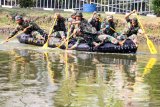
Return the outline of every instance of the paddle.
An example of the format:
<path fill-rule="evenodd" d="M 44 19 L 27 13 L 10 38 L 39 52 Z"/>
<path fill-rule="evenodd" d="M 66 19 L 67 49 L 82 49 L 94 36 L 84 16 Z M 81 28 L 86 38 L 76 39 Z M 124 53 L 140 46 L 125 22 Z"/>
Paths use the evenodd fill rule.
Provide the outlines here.
<path fill-rule="evenodd" d="M 55 24 L 57 20 L 57 15 L 54 21 L 53 25 L 48 35 L 48 38 L 46 42 L 43 46 L 44 47 L 41 47 L 46 49 L 48 46 L 49 39 L 51 35 L 54 28 Z"/>
<path fill-rule="evenodd" d="M 148 75 L 155 64 L 157 60 L 156 58 L 150 58 L 146 66 L 145 67 L 144 71 L 143 72 L 143 78 L 147 73 Z"/>
<path fill-rule="evenodd" d="M 52 63 L 51 62 L 49 59 L 49 56 L 47 52 L 44 52 L 44 56 L 45 54 L 47 64 L 48 74 L 50 78 L 52 85 L 54 82 L 54 72 L 51 68 Z"/>
<path fill-rule="evenodd" d="M 23 34 L 26 30 L 23 30 L 23 31 L 11 37 L 6 39 L 4 42 L 0 43 L 1 44 L 5 44 L 3 43 L 7 42 L 12 39 L 18 36 L 19 35 Z M 31 27 L 32 26 L 29 26 L 24 29 L 27 29 Z"/>
<path fill-rule="evenodd" d="M 68 41 L 70 37 L 71 38 L 73 36 L 73 32 L 71 35 L 67 37 L 68 38 L 63 41 L 62 42 L 60 45 L 56 45 L 59 49 L 65 42 L 66 44 L 67 39 Z"/>
<path fill-rule="evenodd" d="M 70 32 L 70 25 L 68 23 L 68 30 L 67 35 L 67 39 L 66 43 L 67 41 L 66 45 L 66 49 L 68 49 L 69 36 Z"/>
<path fill-rule="evenodd" d="M 153 43 L 152 42 L 145 33 L 145 31 L 142 24 L 141 24 L 138 14 L 136 12 L 136 16 L 141 28 L 144 33 L 145 36 L 147 40 L 147 44 L 149 48 L 151 54 L 157 54 L 157 51 Z"/>

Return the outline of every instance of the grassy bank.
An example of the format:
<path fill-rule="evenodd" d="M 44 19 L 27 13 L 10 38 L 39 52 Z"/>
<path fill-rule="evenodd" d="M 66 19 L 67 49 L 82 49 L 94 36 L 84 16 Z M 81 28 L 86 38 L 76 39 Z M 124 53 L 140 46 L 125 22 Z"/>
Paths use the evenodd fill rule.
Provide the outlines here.
<path fill-rule="evenodd" d="M 1 13 L 0 20 L 0 28 L 14 28 L 16 25 L 14 21 L 12 20 L 12 16 L 16 15 L 17 14 L 23 15 L 25 18 L 35 20 L 42 28 L 47 30 L 47 32 L 50 28 L 53 20 L 52 21 L 53 13 L 54 15 L 55 11 L 48 11 L 32 9 L 16 9 L 0 8 L 0 15 Z M 141 19 L 140 19 L 145 29 L 147 34 L 150 35 L 156 36 L 160 36 L 160 18 L 156 18 L 143 16 L 140 16 Z M 123 29 L 125 24 L 125 20 L 124 19 L 125 15 L 120 14 L 117 14 L 113 15 L 116 20 L 118 20 L 117 31 L 119 32 Z M 62 15 L 62 16 L 66 17 L 70 17 L 71 12 L 65 12 L 59 11 Z M 89 19 L 91 15 L 93 13 L 84 13 L 84 18 Z M 105 13 L 101 13 L 102 18 L 105 18 L 106 16 L 106 14 Z M 133 14 L 131 17 L 135 17 Z"/>

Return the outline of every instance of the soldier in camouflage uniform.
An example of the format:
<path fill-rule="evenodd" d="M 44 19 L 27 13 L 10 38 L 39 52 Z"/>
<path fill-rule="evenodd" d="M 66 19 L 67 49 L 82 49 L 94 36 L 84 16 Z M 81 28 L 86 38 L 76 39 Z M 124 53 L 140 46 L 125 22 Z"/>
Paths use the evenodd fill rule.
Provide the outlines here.
<path fill-rule="evenodd" d="M 72 23 L 76 21 L 76 13 L 78 12 L 74 12 L 72 13 L 70 18 L 68 18 L 68 23 L 70 26 L 69 25 L 70 29 L 70 33 L 73 33 L 74 28 L 75 30 L 75 25 L 73 24 Z"/>
<path fill-rule="evenodd" d="M 25 33 L 23 34 L 27 34 L 25 35 L 28 36 L 32 37 L 36 39 L 40 39 L 45 40 L 45 37 L 42 37 L 46 34 L 45 33 L 36 23 L 26 20 L 25 19 L 24 21 L 22 16 L 16 16 L 15 19 L 16 23 L 18 24 L 16 28 L 11 32 L 9 38 L 8 36 L 7 40 L 12 37 L 16 34 L 21 30 Z"/>
<path fill-rule="evenodd" d="M 137 11 L 135 10 L 132 11 L 132 12 L 127 15 L 126 16 L 125 18 L 128 25 L 127 31 L 126 29 L 121 35 L 116 38 L 119 40 L 124 40 L 128 38 L 132 40 L 133 40 L 134 43 L 137 43 L 137 34 L 140 33 L 138 34 L 143 34 L 143 31 L 140 29 L 137 18 L 130 19 L 129 16 Z"/>
<path fill-rule="evenodd" d="M 84 41 L 88 43 L 89 45 L 91 43 L 92 39 L 93 38 L 89 36 L 93 35 L 98 33 L 97 32 L 95 28 L 89 23 L 88 22 L 87 20 L 83 18 L 83 14 L 80 12 L 79 11 L 76 15 L 76 21 L 75 21 L 71 23 L 75 25 L 74 33 L 73 31 L 74 36 L 73 37 L 78 40 L 77 41 L 76 44 L 70 49 L 74 49 L 77 45 L 78 47 L 78 44 L 82 41 Z"/>
<path fill-rule="evenodd" d="M 52 34 L 52 35 L 57 38 L 61 38 L 62 40 L 65 39 L 66 35 L 65 21 L 66 21 L 64 17 L 63 17 L 58 13 L 56 13 L 54 17 L 56 21 L 56 25 L 55 23 L 54 28 Z"/>
<path fill-rule="evenodd" d="M 103 23 L 102 21 L 101 29 L 103 34 L 106 34 L 114 37 L 115 29 L 115 24 L 113 18 L 113 17 L 114 16 L 110 15 L 108 16 L 107 17 L 107 21 L 106 19 Z"/>
<path fill-rule="evenodd" d="M 95 11 L 92 16 L 88 21 L 88 23 L 89 23 L 93 26 L 91 27 L 96 27 L 94 28 L 98 31 L 100 31 L 101 27 L 100 16 L 98 16 L 98 15 Z"/>
<path fill-rule="evenodd" d="M 122 44 L 120 40 L 119 42 L 114 36 L 116 32 L 115 31 L 115 24 L 113 20 L 113 16 L 112 15 L 108 15 L 110 16 L 107 16 L 107 20 L 104 20 L 102 23 L 101 28 L 101 32 L 99 32 L 100 36 L 99 34 L 93 43 L 93 45 L 97 47 L 98 46 L 106 42 L 110 42 L 114 44 L 121 45 Z"/>

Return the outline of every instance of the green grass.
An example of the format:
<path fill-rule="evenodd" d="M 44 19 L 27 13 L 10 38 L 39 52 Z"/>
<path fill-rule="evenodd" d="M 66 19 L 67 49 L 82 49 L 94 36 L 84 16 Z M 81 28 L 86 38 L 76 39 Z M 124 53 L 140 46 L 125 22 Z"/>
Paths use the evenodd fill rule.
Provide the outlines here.
<path fill-rule="evenodd" d="M 48 21 L 47 22 L 47 17 L 51 17 L 52 18 L 54 13 L 57 12 L 57 11 L 47 11 L 34 9 L 22 9 L 24 8 L 19 9 L 18 7 L 18 9 L 12 8 L 14 9 L 4 8 L 0 8 L 0 15 L 1 13 L 0 20 L 0 27 L 10 27 L 14 28 L 15 27 L 15 23 L 8 18 L 7 19 L 7 15 L 9 16 L 17 14 L 23 15 L 25 17 L 33 19 L 36 17 L 40 17 L 36 22 L 44 29 L 49 30 L 52 24 L 52 21 L 54 20 Z M 160 34 L 160 18 L 156 18 L 143 16 L 140 16 L 141 23 L 142 23 L 144 27 L 147 34 L 150 35 L 159 36 Z M 124 25 L 125 21 L 124 19 L 125 15 L 119 14 L 114 14 L 114 19 L 118 20 L 119 24 L 118 22 L 117 32 L 119 32 L 123 30 L 124 29 Z M 67 18 L 68 17 L 70 17 L 71 13 L 72 12 L 69 12 L 58 11 L 59 12 L 61 13 L 61 15 Z M 84 18 L 89 19 L 91 17 L 92 13 L 83 13 Z M 106 16 L 106 14 L 105 13 L 101 13 L 102 18 L 105 18 Z M 131 17 L 135 17 L 133 14 Z"/>

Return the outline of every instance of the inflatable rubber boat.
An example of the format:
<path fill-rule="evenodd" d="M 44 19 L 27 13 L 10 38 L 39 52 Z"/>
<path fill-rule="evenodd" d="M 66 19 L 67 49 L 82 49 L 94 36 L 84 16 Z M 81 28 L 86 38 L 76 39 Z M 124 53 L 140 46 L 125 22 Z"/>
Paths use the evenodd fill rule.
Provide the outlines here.
<path fill-rule="evenodd" d="M 96 52 L 111 53 L 136 53 L 138 47 L 135 44 L 132 40 L 128 39 L 124 42 L 123 46 L 117 45 L 107 42 L 103 44 L 98 47 L 95 48 L 95 47 L 90 46 L 86 43 L 81 43 L 74 49 L 80 51 Z M 18 35 L 18 39 L 20 43 L 29 44 L 38 46 L 42 46 L 44 45 L 46 41 L 42 40 L 38 40 L 33 38 L 28 35 L 23 34 L 19 36 Z M 50 48 L 54 48 L 58 45 L 56 44 L 61 44 L 61 40 L 59 38 L 51 37 L 50 38 L 48 44 L 48 45 Z M 72 40 L 73 41 L 69 42 L 68 47 L 72 47 L 76 41 Z M 65 45 L 63 45 L 59 47 L 62 49 L 65 49 Z"/>

